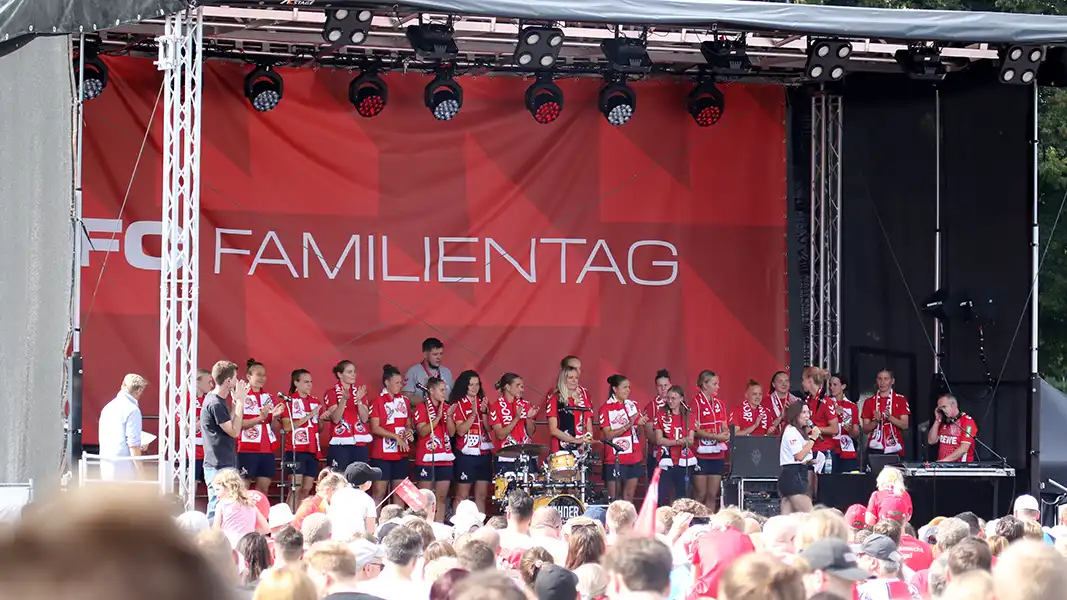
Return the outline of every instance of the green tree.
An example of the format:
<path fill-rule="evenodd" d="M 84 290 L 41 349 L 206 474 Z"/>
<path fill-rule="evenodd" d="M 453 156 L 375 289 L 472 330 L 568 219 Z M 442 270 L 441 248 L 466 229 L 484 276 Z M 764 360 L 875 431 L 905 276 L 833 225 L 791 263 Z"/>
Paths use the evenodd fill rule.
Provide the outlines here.
<path fill-rule="evenodd" d="M 1039 221 L 1041 225 L 1041 250 L 1046 252 L 1039 277 L 1039 352 L 1041 373 L 1067 392 L 1067 214 L 1062 215 L 1053 235 L 1052 228 L 1057 214 L 1067 195 L 1067 89 L 1043 88 L 1039 92 Z M 1059 0 L 794 0 L 802 3 L 885 8 L 976 10 L 1041 14 L 1067 14 L 1067 4 Z"/>

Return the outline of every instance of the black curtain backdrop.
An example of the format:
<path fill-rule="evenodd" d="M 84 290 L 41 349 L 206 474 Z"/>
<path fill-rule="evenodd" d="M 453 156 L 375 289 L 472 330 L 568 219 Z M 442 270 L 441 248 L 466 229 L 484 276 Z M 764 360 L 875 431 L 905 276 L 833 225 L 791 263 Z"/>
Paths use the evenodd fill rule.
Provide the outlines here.
<path fill-rule="evenodd" d="M 941 185 L 942 287 L 980 299 L 992 298 L 994 321 L 984 326 L 984 350 L 992 377 L 1004 373 L 994 398 L 980 356 L 979 330 L 975 323 L 952 322 L 946 329 L 944 371 L 964 410 L 978 421 L 980 439 L 1019 471 L 1018 487 L 1029 487 L 1030 361 L 1030 311 L 1022 311 L 1031 285 L 1030 225 L 1033 196 L 1032 144 L 1033 91 L 1030 87 L 999 85 L 990 71 L 956 73 L 940 84 L 941 118 L 940 175 L 937 164 L 936 90 L 931 84 L 912 81 L 902 76 L 851 74 L 843 85 L 844 115 L 842 214 L 842 371 L 851 377 L 850 396 L 858 401 L 873 392 L 875 373 L 885 365 L 895 371 L 897 391 L 909 397 L 913 417 L 906 447 L 908 460 L 921 460 L 930 452 L 922 442 L 918 427 L 933 416 L 934 322 L 918 310 L 935 288 L 935 221 L 938 179 Z M 794 176 L 807 178 L 810 170 L 810 140 L 800 140 L 811 105 L 801 101 L 804 89 L 792 92 L 793 118 L 791 156 Z M 807 192 L 800 189 L 807 179 L 793 185 L 793 232 L 805 230 Z M 802 329 L 805 315 L 791 310 L 791 328 Z M 805 262 L 800 260 L 792 280 L 803 281 Z M 979 445 L 979 459 L 990 460 L 994 454 Z"/>

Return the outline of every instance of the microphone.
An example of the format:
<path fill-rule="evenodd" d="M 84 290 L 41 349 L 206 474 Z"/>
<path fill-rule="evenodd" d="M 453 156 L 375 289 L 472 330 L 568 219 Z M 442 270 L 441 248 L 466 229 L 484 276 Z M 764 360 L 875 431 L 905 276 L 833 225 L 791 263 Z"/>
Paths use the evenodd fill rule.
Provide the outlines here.
<path fill-rule="evenodd" d="M 421 383 L 416 381 L 415 386 L 416 388 L 424 392 L 428 395 L 429 394 L 429 390 Z"/>
<path fill-rule="evenodd" d="M 282 400 L 291 402 L 292 398 L 289 396 L 281 392 L 276 392 L 276 396 Z"/>
<path fill-rule="evenodd" d="M 617 452 L 622 452 L 623 448 L 609 440 L 605 439 L 600 440 L 605 444 L 610 447 Z"/>
<path fill-rule="evenodd" d="M 687 403 L 683 400 L 682 400 L 680 404 L 685 411 L 689 413 L 690 409 Z"/>

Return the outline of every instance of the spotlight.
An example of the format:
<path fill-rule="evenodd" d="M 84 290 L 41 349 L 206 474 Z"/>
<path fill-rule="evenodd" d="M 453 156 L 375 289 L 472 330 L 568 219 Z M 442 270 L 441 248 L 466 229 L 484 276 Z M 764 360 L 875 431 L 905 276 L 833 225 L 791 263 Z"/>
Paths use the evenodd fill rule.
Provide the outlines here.
<path fill-rule="evenodd" d="M 707 62 L 712 68 L 715 73 L 736 75 L 745 74 L 751 71 L 751 63 L 746 51 L 746 46 L 743 40 L 717 40 L 702 42 L 701 47 L 701 52 Z"/>
<path fill-rule="evenodd" d="M 849 42 L 838 40 L 813 38 L 808 41 L 807 60 L 805 71 L 808 78 L 817 81 L 839 81 L 846 75 L 846 65 L 851 55 L 852 47 Z"/>
<path fill-rule="evenodd" d="M 368 70 L 363 72 L 350 83 L 349 90 L 349 100 L 355 107 L 358 114 L 363 117 L 370 118 L 378 115 L 383 111 L 388 100 L 388 88 L 375 71 Z"/>
<path fill-rule="evenodd" d="M 715 85 L 713 81 L 709 80 L 698 85 L 688 96 L 687 105 L 688 111 L 700 127 L 708 127 L 717 123 L 720 119 L 725 109 L 724 95 Z"/>
<path fill-rule="evenodd" d="M 420 25 L 412 25 L 407 28 L 406 33 L 408 40 L 419 59 L 431 61 L 439 61 L 450 60 L 458 56 L 459 50 L 453 38 L 453 28 L 447 25 L 437 24 L 422 24 Z"/>
<path fill-rule="evenodd" d="M 610 124 L 614 126 L 620 126 L 625 124 L 631 119 L 636 107 L 636 96 L 633 90 L 628 86 L 624 78 L 610 82 L 599 92 L 598 101 L 599 109 Z"/>
<path fill-rule="evenodd" d="M 1045 48 L 1041 46 L 1014 45 L 1009 47 L 1001 47 L 1000 52 L 1000 69 L 999 74 L 1000 82 L 1007 84 L 1016 84 L 1025 85 L 1032 84 L 1037 77 L 1038 70 L 1045 57 Z"/>
<path fill-rule="evenodd" d="M 916 80 L 937 81 L 943 80 L 948 72 L 946 66 L 941 60 L 940 50 L 936 47 L 922 44 L 918 44 L 905 49 L 898 50 L 895 54 L 895 60 L 902 67 L 909 77 Z"/>
<path fill-rule="evenodd" d="M 82 101 L 94 99 L 101 95 L 108 82 L 109 73 L 106 64 L 97 57 L 95 51 L 88 50 L 85 55 L 84 62 L 84 80 Z M 79 58 L 75 57 L 73 64 L 76 81 L 79 76 Z"/>
<path fill-rule="evenodd" d="M 562 29 L 536 26 L 532 26 L 523 29 L 519 35 L 518 42 L 513 58 L 514 63 L 518 66 L 535 70 L 548 69 L 555 65 L 562 47 L 564 36 Z"/>
<path fill-rule="evenodd" d="M 244 82 L 244 92 L 246 97 L 250 102 L 255 110 L 262 112 L 273 110 L 281 101 L 284 87 L 281 76 L 268 65 L 258 66 L 258 67 L 247 75 Z"/>
<path fill-rule="evenodd" d="M 601 49 L 611 65 L 612 70 L 620 73 L 643 74 L 651 71 L 652 63 L 646 49 L 646 42 L 642 39 L 620 38 L 605 39 L 601 43 Z"/>
<path fill-rule="evenodd" d="M 359 45 L 366 41 L 372 24 L 372 12 L 368 10 L 328 9 L 325 11 L 326 19 L 322 33 L 323 39 L 330 44 L 343 45 Z"/>
<path fill-rule="evenodd" d="M 431 82 L 425 87 L 425 103 L 437 120 L 446 121 L 453 119 L 458 113 L 462 106 L 463 100 L 463 94 L 461 86 L 457 83 L 447 71 L 441 70 Z"/>
<path fill-rule="evenodd" d="M 525 102 L 526 107 L 537 122 L 543 124 L 551 123 L 559 117 L 563 108 L 563 95 L 561 89 L 547 75 L 538 78 L 526 91 Z"/>

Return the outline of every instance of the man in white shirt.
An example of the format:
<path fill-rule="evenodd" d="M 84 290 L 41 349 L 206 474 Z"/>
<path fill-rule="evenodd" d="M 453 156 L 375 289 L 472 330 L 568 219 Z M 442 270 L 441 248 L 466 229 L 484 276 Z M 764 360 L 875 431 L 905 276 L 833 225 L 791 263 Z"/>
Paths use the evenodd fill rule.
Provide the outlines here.
<path fill-rule="evenodd" d="M 143 466 L 140 461 L 126 459 L 143 456 L 141 437 L 142 425 L 142 416 L 138 403 L 149 382 L 138 374 L 126 374 L 119 394 L 105 406 L 100 415 L 98 428 L 101 462 L 101 479 L 112 481 L 130 480 L 143 477 L 144 473 Z"/>
<path fill-rule="evenodd" d="M 334 493 L 327 511 L 327 515 L 332 523 L 334 540 L 346 542 L 358 537 L 368 531 L 373 532 L 376 528 L 376 517 L 377 511 L 375 502 L 367 493 L 373 482 L 382 479 L 382 470 L 372 467 L 366 463 L 357 461 L 350 464 L 344 472 L 350 486 Z"/>
<path fill-rule="evenodd" d="M 556 508 L 549 506 L 544 506 L 534 512 L 530 525 L 530 535 L 534 545 L 545 548 L 553 557 L 555 564 L 564 565 L 568 554 L 568 544 L 560 538 L 563 524 L 562 517 Z"/>
<path fill-rule="evenodd" d="M 436 512 L 436 495 L 432 489 L 421 489 L 420 492 L 424 499 L 426 516 L 424 520 L 428 521 L 434 533 L 436 540 L 443 541 L 451 543 L 454 535 L 453 527 L 432 520 Z"/>
<path fill-rule="evenodd" d="M 521 551 L 533 547 L 534 543 L 530 535 L 530 526 L 533 514 L 533 498 L 523 490 L 519 489 L 512 492 L 508 495 L 506 512 L 507 528 L 499 532 L 501 549 L 505 552 L 517 550 Z"/>
<path fill-rule="evenodd" d="M 429 587 L 412 579 L 416 564 L 422 553 L 423 537 L 411 528 L 399 526 L 388 533 L 381 542 L 384 552 L 384 567 L 379 576 L 371 580 L 362 582 L 356 588 L 358 592 L 380 597 L 386 600 L 420 600 L 428 597 Z"/>
<path fill-rule="evenodd" d="M 903 599 L 920 600 L 921 597 L 916 589 L 902 578 L 903 558 L 897 551 L 895 543 L 889 537 L 876 533 L 866 538 L 859 548 L 857 564 L 875 577 L 858 585 L 856 589 L 856 595 L 861 600 L 899 600 Z"/>

